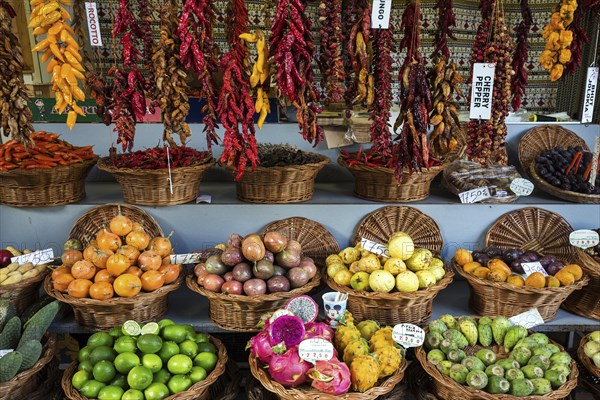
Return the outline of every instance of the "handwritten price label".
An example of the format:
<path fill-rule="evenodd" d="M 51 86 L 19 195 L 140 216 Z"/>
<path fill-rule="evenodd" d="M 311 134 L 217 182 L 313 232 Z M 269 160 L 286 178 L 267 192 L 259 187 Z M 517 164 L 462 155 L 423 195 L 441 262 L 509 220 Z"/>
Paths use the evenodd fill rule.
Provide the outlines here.
<path fill-rule="evenodd" d="M 510 186 L 510 190 L 514 193 L 519 196 L 529 196 L 533 191 L 534 187 L 533 183 L 526 179 L 522 178 L 516 178 L 511 182 Z"/>
<path fill-rule="evenodd" d="M 469 204 L 478 202 L 486 199 L 491 197 L 491 195 L 488 187 L 482 187 L 459 193 L 459 197 L 461 201 L 461 203 L 465 204 Z"/>
<path fill-rule="evenodd" d="M 570 242 L 573 246 L 585 249 L 596 246 L 600 241 L 598 233 L 594 231 L 590 230 L 578 230 L 571 233 L 569 237 Z"/>
<path fill-rule="evenodd" d="M 172 255 L 170 256 L 170 260 L 171 264 L 195 264 L 201 262 L 201 254 L 197 253 L 189 253 L 191 254 Z"/>
<path fill-rule="evenodd" d="M 385 245 L 368 240 L 369 239 L 362 238 L 361 241 L 361 247 L 366 250 L 370 252 L 378 255 L 382 255 L 386 257 L 391 257 L 388 247 Z"/>
<path fill-rule="evenodd" d="M 521 263 L 521 265 L 524 271 L 526 276 L 528 276 L 534 273 L 535 272 L 539 272 L 543 274 L 544 276 L 548 276 L 548 274 L 543 267 L 540 262 L 529 262 L 527 263 Z"/>
<path fill-rule="evenodd" d="M 27 254 L 11 258 L 11 262 L 15 262 L 20 264 L 31 263 L 35 266 L 37 265 L 49 263 L 54 260 L 54 256 L 53 249 L 49 248 L 44 250 L 37 251 Z"/>
<path fill-rule="evenodd" d="M 392 339 L 405 348 L 412 347 L 418 347 L 422 345 L 425 338 L 425 334 L 424 330 L 417 326 L 412 324 L 399 324 L 394 326 L 392 333 Z"/>
<path fill-rule="evenodd" d="M 536 307 L 529 310 L 521 314 L 508 318 L 512 325 L 519 325 L 529 329 L 544 323 L 544 321 Z"/>
<path fill-rule="evenodd" d="M 332 343 L 324 339 L 320 338 L 314 338 L 302 341 L 299 346 L 299 354 L 300 358 L 304 360 L 309 362 L 314 363 L 318 360 L 329 360 L 333 358 L 334 353 L 334 349 Z"/>

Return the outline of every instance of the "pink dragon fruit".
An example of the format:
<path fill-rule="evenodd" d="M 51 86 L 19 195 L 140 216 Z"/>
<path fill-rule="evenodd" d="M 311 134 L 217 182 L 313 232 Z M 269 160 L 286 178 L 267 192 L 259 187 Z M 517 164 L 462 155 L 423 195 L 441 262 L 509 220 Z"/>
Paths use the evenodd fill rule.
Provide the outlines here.
<path fill-rule="evenodd" d="M 271 341 L 267 330 L 263 330 L 256 335 L 251 338 L 246 347 L 246 350 L 250 348 L 252 355 L 253 355 L 259 358 L 262 362 L 267 363 L 269 362 L 274 353 L 273 349 L 273 345 Z"/>
<path fill-rule="evenodd" d="M 351 381 L 351 375 L 348 366 L 334 357 L 330 360 L 317 360 L 314 367 L 309 370 L 307 374 L 312 380 L 312 387 L 324 393 L 338 395 L 346 393 L 350 387 Z"/>
<path fill-rule="evenodd" d="M 304 339 L 317 338 L 322 338 L 328 341 L 333 341 L 334 337 L 334 330 L 330 326 L 325 323 L 321 322 L 314 322 L 305 325 L 305 335 Z"/>
<path fill-rule="evenodd" d="M 287 348 L 298 345 L 304 338 L 305 334 L 305 329 L 303 321 L 299 317 L 286 315 L 278 318 L 275 321 L 271 322 L 268 328 L 271 342 L 277 344 L 283 342 Z"/>
<path fill-rule="evenodd" d="M 273 354 L 269 362 L 269 372 L 271 377 L 285 387 L 295 387 L 300 385 L 309 381 L 307 371 L 311 368 L 311 364 L 301 359 L 299 355 L 297 346 L 293 346 L 282 354 Z"/>

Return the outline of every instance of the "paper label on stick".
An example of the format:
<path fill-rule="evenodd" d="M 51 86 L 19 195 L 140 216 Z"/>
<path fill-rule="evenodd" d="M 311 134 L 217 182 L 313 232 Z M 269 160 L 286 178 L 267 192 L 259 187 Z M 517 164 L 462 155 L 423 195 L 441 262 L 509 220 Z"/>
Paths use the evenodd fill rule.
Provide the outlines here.
<path fill-rule="evenodd" d="M 334 352 L 333 344 L 325 339 L 319 338 L 311 338 L 313 339 L 308 339 L 301 342 L 298 350 L 300 358 L 304 360 L 309 362 L 314 363 L 318 360 L 329 360 L 333 358 Z"/>
<path fill-rule="evenodd" d="M 589 182 L 592 188 L 594 188 L 598 170 L 598 165 L 600 154 L 600 136 L 598 136 L 595 140 L 594 155 L 593 155 L 591 171 L 590 172 Z"/>
<path fill-rule="evenodd" d="M 5 350 L 0 350 L 0 358 L 14 351 L 14 349 L 3 349 Z"/>
<path fill-rule="evenodd" d="M 528 276 L 534 273 L 535 272 L 539 272 L 543 274 L 544 276 L 548 276 L 548 274 L 545 270 L 540 262 L 528 262 L 526 263 L 521 263 L 521 265 L 524 271 L 526 276 Z"/>
<path fill-rule="evenodd" d="M 389 29 L 389 24 L 391 13 L 392 4 L 392 0 L 373 0 L 371 20 L 371 29 Z"/>
<path fill-rule="evenodd" d="M 593 115 L 598 83 L 599 73 L 599 67 L 589 67 L 587 71 L 587 75 L 585 83 L 585 90 L 583 102 L 582 117 L 581 123 L 591 123 L 593 119 Z"/>
<path fill-rule="evenodd" d="M 205 195 L 200 195 L 196 200 L 196 202 L 197 204 L 202 203 L 208 203 L 210 204 L 212 200 L 212 196 L 211 195 L 203 194 Z"/>
<path fill-rule="evenodd" d="M 361 241 L 361 247 L 366 250 L 370 252 L 378 255 L 382 255 L 389 258 L 391 257 L 388 247 L 386 245 L 374 242 L 364 238 L 362 238 Z"/>
<path fill-rule="evenodd" d="M 201 258 L 202 254 L 196 253 L 191 253 L 189 254 L 172 255 L 171 254 L 170 259 L 171 264 L 195 264 L 201 262 Z"/>
<path fill-rule="evenodd" d="M 519 325 L 529 329 L 544 323 L 544 321 L 537 308 L 533 308 L 525 312 L 517 315 L 510 318 L 509 319 L 512 325 Z"/>
<path fill-rule="evenodd" d="M 413 324 L 399 324 L 394 326 L 392 333 L 392 339 L 405 348 L 412 347 L 417 347 L 422 345 L 424 341 L 425 337 L 425 333 L 423 329 Z"/>
<path fill-rule="evenodd" d="M 578 230 L 572 232 L 569 236 L 570 243 L 574 246 L 585 249 L 596 246 L 600 241 L 598 233 L 592 230 Z"/>
<path fill-rule="evenodd" d="M 88 25 L 90 44 L 92 46 L 99 47 L 103 46 L 101 34 L 100 23 L 97 9 L 96 2 L 85 2 L 85 9 Z"/>
<path fill-rule="evenodd" d="M 31 263 L 35 266 L 37 265 L 49 263 L 54 260 L 53 248 L 37 251 L 19 256 L 11 258 L 11 262 L 15 262 L 20 264 Z"/>
<path fill-rule="evenodd" d="M 469 204 L 478 202 L 486 199 L 491 197 L 491 195 L 488 187 L 482 187 L 459 193 L 459 197 L 461 201 L 461 203 L 465 204 Z"/>
<path fill-rule="evenodd" d="M 511 182 L 510 186 L 510 190 L 514 193 L 519 196 L 529 196 L 533 192 L 534 186 L 532 182 L 526 179 L 522 178 L 516 178 Z"/>
<path fill-rule="evenodd" d="M 475 63 L 473 67 L 473 75 L 471 92 L 470 115 L 470 119 L 487 120 L 491 119 L 491 114 L 493 93 L 495 70 L 495 64 L 491 63 Z"/>

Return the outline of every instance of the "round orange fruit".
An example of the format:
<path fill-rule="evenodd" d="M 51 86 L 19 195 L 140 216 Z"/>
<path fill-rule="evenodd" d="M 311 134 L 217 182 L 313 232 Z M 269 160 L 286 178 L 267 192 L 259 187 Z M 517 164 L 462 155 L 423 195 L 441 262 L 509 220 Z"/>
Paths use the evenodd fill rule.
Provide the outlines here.
<path fill-rule="evenodd" d="M 455 253 L 454 260 L 461 266 L 463 266 L 468 263 L 473 261 L 472 253 L 465 249 L 458 249 Z"/>
<path fill-rule="evenodd" d="M 132 297 L 136 295 L 141 291 L 142 287 L 142 283 L 140 279 L 136 276 L 131 274 L 125 273 L 117 277 L 113 283 L 114 290 L 117 295 L 121 297 Z"/>
<path fill-rule="evenodd" d="M 108 282 L 96 282 L 90 286 L 89 291 L 89 296 L 93 299 L 102 300 L 106 300 L 112 298 L 114 294 L 113 286 Z"/>
<path fill-rule="evenodd" d="M 142 289 L 145 291 L 153 291 L 163 286 L 165 282 L 165 278 L 164 274 L 156 270 L 149 270 L 144 272 L 140 278 L 142 285 Z"/>
<path fill-rule="evenodd" d="M 536 288 L 543 288 L 545 287 L 546 281 L 545 277 L 542 273 L 538 272 L 534 272 L 525 279 L 525 285 L 528 286 Z"/>

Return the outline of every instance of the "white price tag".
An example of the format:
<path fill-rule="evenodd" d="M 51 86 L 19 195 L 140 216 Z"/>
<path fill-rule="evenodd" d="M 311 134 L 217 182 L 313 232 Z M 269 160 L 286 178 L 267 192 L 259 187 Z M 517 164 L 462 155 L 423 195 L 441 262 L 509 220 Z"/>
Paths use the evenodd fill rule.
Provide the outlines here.
<path fill-rule="evenodd" d="M 519 325 L 529 329 L 544 323 L 544 321 L 537 308 L 533 308 L 525 312 L 517 315 L 510 318 L 509 319 L 512 325 Z"/>
<path fill-rule="evenodd" d="M 54 260 L 53 248 L 43 250 L 37 251 L 27 254 L 21 256 L 13 257 L 11 258 L 11 262 L 15 262 L 21 264 L 21 265 L 30 262 L 35 266 L 37 265 L 49 263 Z"/>
<path fill-rule="evenodd" d="M 208 203 L 210 204 L 212 200 L 212 196 L 210 195 L 206 195 L 206 194 L 204 195 L 200 195 L 196 200 L 196 204 L 203 203 Z"/>
<path fill-rule="evenodd" d="M 592 230 L 578 230 L 572 232 L 569 236 L 570 244 L 576 247 L 585 249 L 596 246 L 600 241 L 598 233 Z"/>
<path fill-rule="evenodd" d="M 85 10 L 87 18 L 89 34 L 90 42 L 91 46 L 99 47 L 103 47 L 100 26 L 96 4 L 96 2 L 85 2 Z"/>
<path fill-rule="evenodd" d="M 475 63 L 473 67 L 473 75 L 471 93 L 470 114 L 469 119 L 487 120 L 491 119 L 491 115 L 493 92 L 495 72 L 495 64 L 491 63 Z"/>
<path fill-rule="evenodd" d="M 488 187 L 482 187 L 459 193 L 459 197 L 461 201 L 461 203 L 465 204 L 469 204 L 478 202 L 486 199 L 491 197 L 491 195 Z"/>
<path fill-rule="evenodd" d="M 587 75 L 585 83 L 585 92 L 583 102 L 582 118 L 581 123 L 591 123 L 593 119 L 594 106 L 597 89 L 599 73 L 599 67 L 589 67 L 587 71 Z"/>
<path fill-rule="evenodd" d="M 519 196 L 528 196 L 532 193 L 534 188 L 534 184 L 530 181 L 526 179 L 522 178 L 516 178 L 511 182 L 510 186 L 510 190 L 514 193 Z"/>
<path fill-rule="evenodd" d="M 198 253 L 189 253 L 191 254 L 172 255 L 170 256 L 170 260 L 171 264 L 195 264 L 201 262 L 201 257 L 202 255 Z"/>
<path fill-rule="evenodd" d="M 294 314 L 290 311 L 286 309 L 278 309 L 280 310 L 276 310 L 269 319 L 270 323 L 272 323 L 277 319 L 280 317 L 285 316 L 293 316 Z"/>
<path fill-rule="evenodd" d="M 329 360 L 333 358 L 334 352 L 334 348 L 332 343 L 324 339 L 320 338 L 313 338 L 302 341 L 299 346 L 298 350 L 300 358 L 304 360 L 309 362 L 314 363 L 318 360 Z"/>
<path fill-rule="evenodd" d="M 422 345 L 424 341 L 425 337 L 425 333 L 423 329 L 413 324 L 399 324 L 394 326 L 392 333 L 393 340 L 405 348 L 412 347 L 417 347 Z"/>
<path fill-rule="evenodd" d="M 382 255 L 386 257 L 391 257 L 388 247 L 386 245 L 374 242 L 364 238 L 362 238 L 361 241 L 361 247 L 366 250 L 370 252 L 378 255 Z"/>
<path fill-rule="evenodd" d="M 597 175 L 599 158 L 600 156 L 600 136 L 598 136 L 595 140 L 594 155 L 593 155 L 591 171 L 590 172 L 589 182 L 592 188 L 594 188 Z"/>
<path fill-rule="evenodd" d="M 0 350 L 0 358 L 14 351 L 13 349 L 3 349 L 5 350 Z"/>
<path fill-rule="evenodd" d="M 548 276 L 548 274 L 545 270 L 540 262 L 529 262 L 525 263 L 521 263 L 521 265 L 523 269 L 526 276 L 527 277 L 535 272 L 539 272 L 543 274 L 544 276 Z"/>
<path fill-rule="evenodd" d="M 391 14 L 392 0 L 373 0 L 371 20 L 371 28 L 376 29 L 389 29 L 389 23 Z"/>

